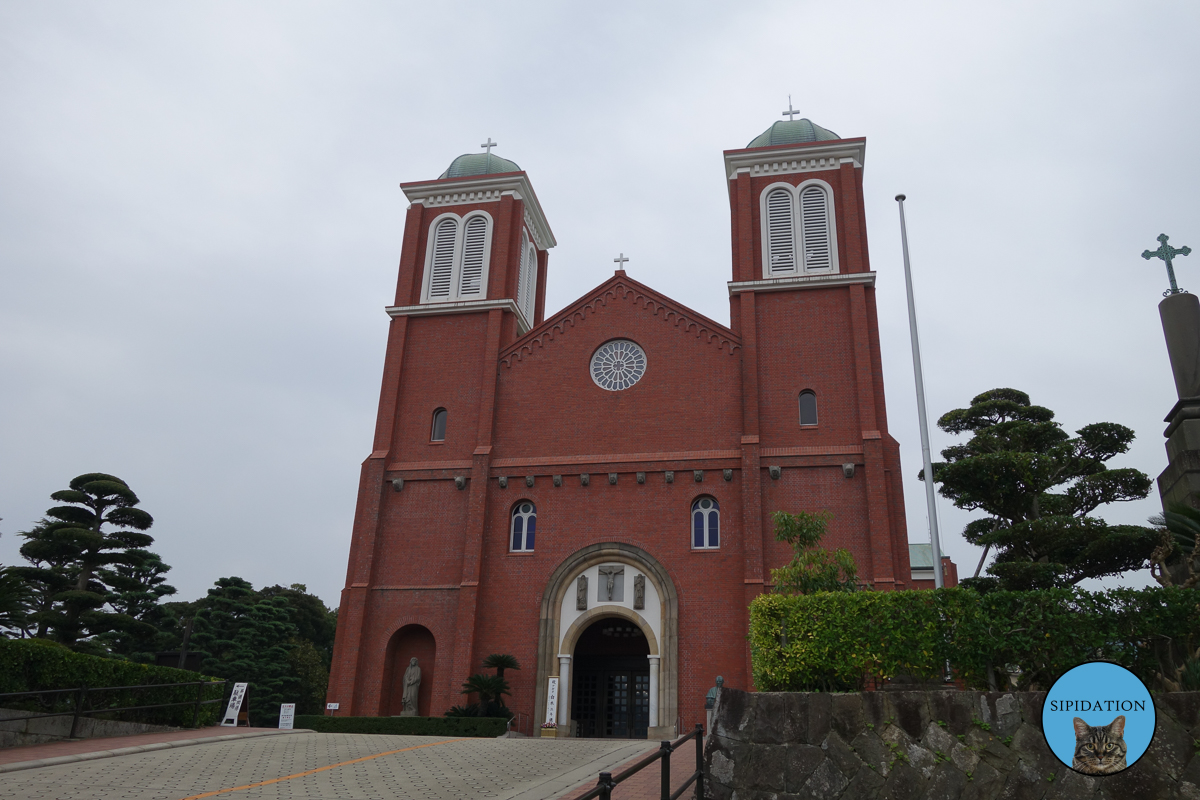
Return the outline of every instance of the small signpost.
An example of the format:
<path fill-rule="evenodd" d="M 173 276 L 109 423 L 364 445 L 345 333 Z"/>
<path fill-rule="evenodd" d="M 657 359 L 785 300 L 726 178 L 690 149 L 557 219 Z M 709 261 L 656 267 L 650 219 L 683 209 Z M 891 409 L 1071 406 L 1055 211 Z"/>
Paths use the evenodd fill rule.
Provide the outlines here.
<path fill-rule="evenodd" d="M 545 723 L 556 723 L 557 719 L 558 691 L 559 685 L 559 677 L 551 677 L 548 679 L 547 708 Z"/>
<path fill-rule="evenodd" d="M 236 727 L 243 718 L 249 727 L 248 713 L 241 711 L 247 700 L 248 683 L 235 683 L 232 690 L 227 708 L 220 725 Z"/>
<path fill-rule="evenodd" d="M 340 703 L 334 702 L 330 702 L 326 704 L 326 708 L 327 712 L 332 712 L 340 709 Z M 328 714 L 331 716 L 333 714 Z"/>
<path fill-rule="evenodd" d="M 281 705 L 278 728 L 281 729 L 293 729 L 294 722 L 296 703 L 285 703 Z"/>

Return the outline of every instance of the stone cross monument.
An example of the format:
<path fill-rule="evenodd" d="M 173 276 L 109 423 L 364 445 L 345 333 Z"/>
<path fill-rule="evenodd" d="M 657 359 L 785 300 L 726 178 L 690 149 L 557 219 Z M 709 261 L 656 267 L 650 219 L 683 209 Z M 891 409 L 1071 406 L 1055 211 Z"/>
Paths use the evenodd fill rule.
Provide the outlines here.
<path fill-rule="evenodd" d="M 1147 250 L 1142 255 L 1145 259 L 1158 258 L 1164 261 L 1167 268 L 1170 287 L 1158 305 L 1177 393 L 1177 401 L 1164 420 L 1168 425 L 1165 431 L 1168 466 L 1157 479 L 1160 496 L 1164 507 L 1179 502 L 1200 508 L 1200 299 L 1177 287 L 1172 262 L 1175 256 L 1187 256 L 1191 251 L 1190 247 L 1174 248 L 1169 245 L 1167 235 L 1162 234 L 1157 238 L 1161 245 L 1156 251 Z"/>

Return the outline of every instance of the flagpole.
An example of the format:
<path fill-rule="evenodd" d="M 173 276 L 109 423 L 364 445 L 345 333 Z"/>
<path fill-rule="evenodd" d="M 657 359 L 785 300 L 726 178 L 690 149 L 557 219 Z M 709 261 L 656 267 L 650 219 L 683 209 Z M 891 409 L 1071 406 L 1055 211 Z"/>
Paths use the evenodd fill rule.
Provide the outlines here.
<path fill-rule="evenodd" d="M 907 297 L 910 333 L 914 368 L 920 432 L 931 544 L 934 563 L 934 578 L 935 588 L 943 588 L 944 582 L 940 541 L 938 526 L 933 475 L 922 369 L 905 219 L 904 206 L 905 194 L 899 194 L 895 198 L 899 205 L 903 258 Z"/>

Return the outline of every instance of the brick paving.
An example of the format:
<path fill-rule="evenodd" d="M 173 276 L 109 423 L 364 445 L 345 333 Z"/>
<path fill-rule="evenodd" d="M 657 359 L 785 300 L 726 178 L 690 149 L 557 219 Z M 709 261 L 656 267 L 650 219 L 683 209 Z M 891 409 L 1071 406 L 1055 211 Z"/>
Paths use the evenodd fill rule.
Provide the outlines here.
<path fill-rule="evenodd" d="M 346 797 L 364 800 L 496 798 L 503 800 L 551 800 L 567 793 L 577 794 L 594 784 L 599 771 L 613 771 L 655 746 L 645 741 L 508 739 L 446 739 L 438 737 L 297 733 L 219 741 L 11 772 L 0 779 L 0 799 L 39 800 L 182 800 L 204 794 L 235 800 L 333 800 Z"/>
<path fill-rule="evenodd" d="M 661 796 L 661 761 L 649 765 L 619 784 L 611 795 L 612 800 L 659 800 Z M 695 770 L 694 742 L 686 742 L 672 757 L 671 763 L 672 793 L 678 790 Z M 596 786 L 598 773 L 584 785 L 564 793 L 558 800 L 573 800 L 584 795 Z M 631 766 L 658 746 L 654 745 L 644 752 L 609 771 L 615 775 Z M 679 800 L 692 800 L 694 796 L 694 788 L 680 796 Z"/>

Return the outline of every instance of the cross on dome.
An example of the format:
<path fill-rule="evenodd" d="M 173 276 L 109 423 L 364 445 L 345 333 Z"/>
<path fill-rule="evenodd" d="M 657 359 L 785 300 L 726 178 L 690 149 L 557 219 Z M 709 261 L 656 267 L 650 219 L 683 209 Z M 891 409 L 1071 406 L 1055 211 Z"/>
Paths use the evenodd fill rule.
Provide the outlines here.
<path fill-rule="evenodd" d="M 780 114 L 788 117 L 790 121 L 794 121 L 794 116 L 800 113 L 799 111 L 793 109 L 790 95 L 788 96 L 789 104 L 788 109 Z"/>
<path fill-rule="evenodd" d="M 480 147 L 485 148 L 488 156 L 490 156 L 490 152 L 491 148 L 498 145 L 498 143 L 492 141 L 489 136 L 486 142 L 481 144 Z"/>

